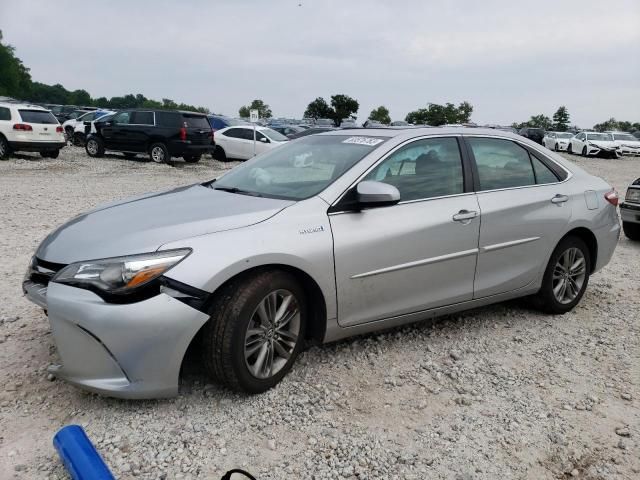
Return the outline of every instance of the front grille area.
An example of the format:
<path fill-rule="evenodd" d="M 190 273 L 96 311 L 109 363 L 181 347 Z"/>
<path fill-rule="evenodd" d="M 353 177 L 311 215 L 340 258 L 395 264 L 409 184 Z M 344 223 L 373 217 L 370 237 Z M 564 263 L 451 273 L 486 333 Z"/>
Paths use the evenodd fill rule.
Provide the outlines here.
<path fill-rule="evenodd" d="M 46 286 L 56 273 L 66 266 L 65 264 L 61 264 L 45 261 L 35 257 L 30 272 L 29 279 L 32 281 Z"/>

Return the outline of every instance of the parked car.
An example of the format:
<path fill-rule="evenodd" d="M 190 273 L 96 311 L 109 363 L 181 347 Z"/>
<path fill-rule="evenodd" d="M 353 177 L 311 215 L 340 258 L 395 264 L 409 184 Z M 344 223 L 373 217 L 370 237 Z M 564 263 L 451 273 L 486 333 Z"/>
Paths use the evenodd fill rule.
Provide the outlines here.
<path fill-rule="evenodd" d="M 7 102 L 0 102 L 0 159 L 5 158 L 13 152 L 19 151 L 34 152 L 39 152 L 43 158 L 58 158 L 59 150 L 66 145 L 63 129 L 56 118 L 48 109 L 35 105 Z"/>
<path fill-rule="evenodd" d="M 303 131 L 293 134 L 289 138 L 292 140 L 299 138 L 326 132 L 331 131 L 336 129 L 333 127 L 319 127 L 315 126 L 307 129 Z"/>
<path fill-rule="evenodd" d="M 343 119 L 340 124 L 340 128 L 344 128 L 342 129 L 349 128 L 358 128 L 358 127 L 355 121 L 351 119 Z"/>
<path fill-rule="evenodd" d="M 407 126 L 411 125 L 407 122 L 405 121 L 395 121 L 391 122 L 390 126 L 394 126 L 396 127 L 403 126 Z"/>
<path fill-rule="evenodd" d="M 77 111 L 79 107 L 74 105 L 55 105 L 50 108 L 50 110 L 53 114 L 58 120 L 62 125 L 65 121 L 69 119 L 72 113 Z"/>
<path fill-rule="evenodd" d="M 636 138 L 631 134 L 626 132 L 622 132 L 612 131 L 613 132 L 608 132 L 612 137 L 615 145 L 619 147 L 621 155 L 640 155 L 640 139 Z"/>
<path fill-rule="evenodd" d="M 632 184 L 628 186 L 624 202 L 620 204 L 620 211 L 624 233 L 630 240 L 640 240 L 640 178 L 637 178 Z"/>
<path fill-rule="evenodd" d="M 324 126 L 328 126 L 333 127 L 335 126 L 335 122 L 333 120 L 324 118 L 322 118 L 316 120 L 314 125 L 319 127 Z"/>
<path fill-rule="evenodd" d="M 365 128 L 381 128 L 386 126 L 380 122 L 375 120 L 367 119 L 363 124 L 364 129 Z"/>
<path fill-rule="evenodd" d="M 169 162 L 172 157 L 182 157 L 187 163 L 199 162 L 202 154 L 213 152 L 215 145 L 212 130 L 206 115 L 194 112 L 171 110 L 134 109 L 121 111 L 111 117 L 100 119 L 94 122 L 96 132 L 87 136 L 85 148 L 90 157 L 102 157 L 106 151 L 123 152 L 127 158 L 133 158 L 140 153 L 147 153 L 152 161 L 159 163 Z"/>
<path fill-rule="evenodd" d="M 633 132 L 632 131 L 632 135 L 638 139 L 640 139 L 640 130 L 637 130 Z"/>
<path fill-rule="evenodd" d="M 60 226 L 38 246 L 22 286 L 28 298 L 46 310 L 62 364 L 51 369 L 57 377 L 94 392 L 129 398 L 167 397 L 178 393 L 180 369 L 189 344 L 200 345 L 202 364 L 214 379 L 234 389 L 257 394 L 273 387 L 285 376 L 306 344 L 326 342 L 524 296 L 532 296 L 532 303 L 545 312 L 561 315 L 573 309 L 582 298 L 591 276 L 608 263 L 618 242 L 617 194 L 607 183 L 523 137 L 487 129 L 380 129 L 336 130 L 286 143 L 234 168 L 219 179 L 127 200 L 95 209 Z"/>
<path fill-rule="evenodd" d="M 213 154 L 215 158 L 222 161 L 226 161 L 231 159 L 242 160 L 247 160 L 255 156 L 255 155 L 280 146 L 287 142 L 289 138 L 270 128 L 259 126 L 255 127 L 255 142 L 254 139 L 254 126 L 240 126 L 230 127 L 220 130 L 216 133 L 216 148 Z"/>
<path fill-rule="evenodd" d="M 570 140 L 573 136 L 571 133 L 565 132 L 546 132 L 544 137 L 542 143 L 546 148 L 557 151 L 566 151 L 568 147 Z"/>
<path fill-rule="evenodd" d="M 115 112 L 104 110 L 91 110 L 93 111 L 88 111 L 74 118 L 69 119 L 62 124 L 63 128 L 68 140 L 72 141 L 74 145 L 84 146 L 85 140 L 85 131 L 84 127 L 87 122 L 91 122 L 109 113 L 113 113 Z"/>
<path fill-rule="evenodd" d="M 246 125 L 250 125 L 250 123 L 246 121 L 240 119 L 236 119 L 220 115 L 209 115 L 208 119 L 212 129 L 215 131 L 231 126 Z"/>
<path fill-rule="evenodd" d="M 106 120 L 106 116 L 113 116 L 116 112 L 108 110 L 95 110 L 97 111 L 90 112 L 75 120 L 73 134 L 72 132 L 71 139 L 74 145 L 84 147 L 86 142 L 86 137 L 91 133 L 96 133 L 94 122 L 103 118 Z M 73 121 L 71 120 L 67 122 Z"/>
<path fill-rule="evenodd" d="M 288 137 L 289 137 L 298 133 L 306 130 L 305 128 L 294 125 L 270 125 L 269 129 L 270 128 Z"/>
<path fill-rule="evenodd" d="M 567 149 L 568 153 L 580 154 L 583 156 L 595 156 L 599 155 L 612 158 L 618 158 L 621 154 L 620 147 L 615 144 L 611 135 L 607 133 L 589 132 L 581 132 L 571 138 Z"/>
<path fill-rule="evenodd" d="M 545 131 L 541 128 L 526 127 L 520 129 L 519 134 L 541 145 L 544 137 Z"/>

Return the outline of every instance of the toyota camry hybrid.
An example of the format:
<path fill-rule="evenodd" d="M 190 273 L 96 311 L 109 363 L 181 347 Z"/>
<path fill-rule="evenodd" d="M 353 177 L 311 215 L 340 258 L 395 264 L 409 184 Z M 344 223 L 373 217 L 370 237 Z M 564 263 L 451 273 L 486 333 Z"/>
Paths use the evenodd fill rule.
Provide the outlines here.
<path fill-rule="evenodd" d="M 189 345 L 199 342 L 202 362 L 211 378 L 238 391 L 262 393 L 282 380 L 305 345 L 322 343 L 527 295 L 538 309 L 560 315 L 574 308 L 585 292 L 590 276 L 609 262 L 618 239 L 617 193 L 608 184 L 527 138 L 496 130 L 453 128 L 337 130 L 292 141 L 241 164 L 218 179 L 105 205 L 73 218 L 46 237 L 34 254 L 22 286 L 26 296 L 47 311 L 61 364 L 50 367 L 56 376 L 83 388 L 115 397 L 147 398 L 177 395 L 182 362 Z"/>

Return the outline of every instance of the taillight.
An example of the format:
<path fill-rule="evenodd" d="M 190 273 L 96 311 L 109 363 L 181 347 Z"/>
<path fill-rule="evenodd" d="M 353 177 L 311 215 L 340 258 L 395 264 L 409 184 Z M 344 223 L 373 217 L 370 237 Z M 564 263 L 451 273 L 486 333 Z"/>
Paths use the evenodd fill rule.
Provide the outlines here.
<path fill-rule="evenodd" d="M 181 127 L 180 130 L 180 140 L 185 141 L 187 138 L 187 131 L 185 127 Z"/>
<path fill-rule="evenodd" d="M 31 126 L 27 124 L 14 124 L 13 127 L 14 130 L 27 131 L 31 131 L 33 130 Z"/>
<path fill-rule="evenodd" d="M 57 126 L 56 128 L 56 132 L 59 133 L 64 133 L 64 130 L 62 126 Z"/>
<path fill-rule="evenodd" d="M 605 200 L 607 200 L 611 205 L 616 206 L 618 205 L 619 201 L 619 197 L 617 191 L 613 189 L 604 195 Z"/>

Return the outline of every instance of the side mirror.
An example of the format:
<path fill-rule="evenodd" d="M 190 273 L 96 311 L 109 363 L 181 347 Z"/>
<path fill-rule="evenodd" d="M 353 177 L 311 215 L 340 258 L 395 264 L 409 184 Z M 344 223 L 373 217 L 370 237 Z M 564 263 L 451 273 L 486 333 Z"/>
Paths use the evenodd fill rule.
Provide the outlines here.
<path fill-rule="evenodd" d="M 263 143 L 269 143 L 269 140 L 267 138 L 263 137 L 259 139 L 261 140 L 260 141 Z"/>
<path fill-rule="evenodd" d="M 358 203 L 364 207 L 373 207 L 394 205 L 400 201 L 400 191 L 395 187 L 386 183 L 375 181 L 362 181 L 357 186 L 357 195 Z"/>

